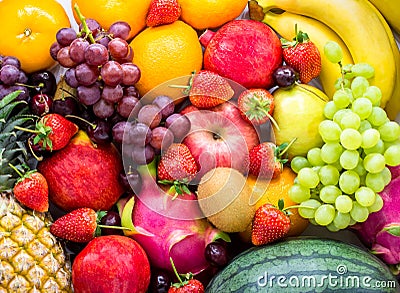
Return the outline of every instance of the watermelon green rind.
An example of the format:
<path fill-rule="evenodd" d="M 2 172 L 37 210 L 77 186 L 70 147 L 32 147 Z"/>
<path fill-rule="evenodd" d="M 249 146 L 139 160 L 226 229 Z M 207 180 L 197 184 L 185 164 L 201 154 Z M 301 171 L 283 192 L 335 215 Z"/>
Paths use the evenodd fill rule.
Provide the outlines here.
<path fill-rule="evenodd" d="M 207 293 L 219 292 L 325 292 L 400 292 L 399 284 L 386 265 L 376 257 L 360 247 L 337 240 L 311 237 L 288 238 L 284 241 L 260 247 L 254 247 L 247 250 L 236 257 L 220 272 L 211 280 L 206 289 Z M 385 288 L 375 288 L 375 281 L 384 282 Z M 278 277 L 287 279 L 283 283 L 286 287 L 280 286 L 277 282 Z M 299 287 L 291 286 L 289 282 L 295 283 L 299 282 Z M 331 281 L 328 280 L 331 275 Z"/>

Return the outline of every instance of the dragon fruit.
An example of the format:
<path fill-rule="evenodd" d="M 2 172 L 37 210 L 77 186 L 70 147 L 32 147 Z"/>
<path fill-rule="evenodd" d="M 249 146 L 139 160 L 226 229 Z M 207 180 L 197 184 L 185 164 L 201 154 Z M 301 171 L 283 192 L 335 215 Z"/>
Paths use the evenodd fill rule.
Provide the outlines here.
<path fill-rule="evenodd" d="M 143 182 L 140 193 L 130 198 L 123 198 L 117 203 L 122 219 L 122 225 L 132 229 L 124 233 L 137 241 L 144 248 L 153 267 L 164 269 L 172 271 L 171 257 L 179 274 L 191 273 L 195 275 L 209 268 L 209 264 L 206 260 L 204 254 L 207 244 L 219 238 L 229 241 L 229 236 L 215 228 L 205 219 L 198 205 L 195 194 L 188 194 L 184 193 L 174 199 L 174 194 L 170 194 L 167 189 L 157 183 L 152 172 L 145 172 L 141 172 Z M 150 165 L 142 167 L 151 169 L 155 167 Z"/>
<path fill-rule="evenodd" d="M 371 213 L 366 221 L 355 226 L 355 230 L 361 241 L 375 254 L 388 264 L 399 267 L 400 263 L 400 166 L 390 168 L 392 175 L 392 179 L 391 181 L 380 194 L 383 200 L 384 204 L 381 210 L 375 213 Z"/>

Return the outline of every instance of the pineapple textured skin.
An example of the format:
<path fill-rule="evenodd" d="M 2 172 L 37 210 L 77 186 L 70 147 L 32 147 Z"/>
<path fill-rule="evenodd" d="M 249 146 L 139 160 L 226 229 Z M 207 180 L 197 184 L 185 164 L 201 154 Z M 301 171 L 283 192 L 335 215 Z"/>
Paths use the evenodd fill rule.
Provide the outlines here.
<path fill-rule="evenodd" d="M 15 199 L 11 193 L 1 193 L 0 198 L 0 293 L 13 292 L 19 293 L 42 292 L 50 293 L 61 292 L 73 292 L 71 285 L 71 265 L 69 259 L 65 256 L 63 248 L 59 242 L 50 232 L 51 219 L 49 213 L 37 213 L 22 207 Z"/>

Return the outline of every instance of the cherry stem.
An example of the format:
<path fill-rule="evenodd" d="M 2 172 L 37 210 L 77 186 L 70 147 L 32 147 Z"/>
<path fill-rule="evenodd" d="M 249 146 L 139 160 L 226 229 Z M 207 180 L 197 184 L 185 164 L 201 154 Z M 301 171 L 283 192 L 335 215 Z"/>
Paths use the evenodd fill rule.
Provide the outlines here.
<path fill-rule="evenodd" d="M 79 120 L 82 121 L 87 124 L 93 129 L 95 129 L 97 126 L 93 123 L 92 123 L 85 119 L 81 117 L 73 115 L 65 115 L 66 118 L 74 118 Z"/>
<path fill-rule="evenodd" d="M 41 161 L 43 160 L 43 156 L 37 156 L 33 149 L 31 144 L 29 142 L 28 144 L 29 148 L 32 154 L 37 161 Z"/>
<path fill-rule="evenodd" d="M 10 163 L 8 165 L 22 178 L 24 176 L 15 166 Z"/>
<path fill-rule="evenodd" d="M 78 5 L 76 4 L 75 3 L 74 8 L 82 24 L 83 28 L 83 30 L 87 36 L 88 36 L 91 43 L 94 44 L 95 42 L 94 38 L 91 31 L 88 27 L 87 24 L 86 19 L 81 12 Z"/>
<path fill-rule="evenodd" d="M 39 134 L 41 132 L 39 131 L 30 129 L 17 126 L 14 126 L 14 130 L 15 129 L 31 133 L 35 134 Z"/>
<path fill-rule="evenodd" d="M 24 86 L 24 87 L 33 88 L 39 88 L 37 87 L 42 88 L 45 86 L 43 82 L 42 82 L 37 85 L 31 85 L 20 83 L 15 83 L 15 85 Z"/>
<path fill-rule="evenodd" d="M 282 211 L 287 211 L 285 210 L 296 208 L 300 208 L 301 206 L 301 208 L 316 209 L 316 207 L 307 206 L 299 205 L 292 205 L 294 206 L 289 206 L 285 208 L 282 209 Z"/>
<path fill-rule="evenodd" d="M 288 150 L 293 144 L 297 139 L 297 137 L 293 138 L 290 142 L 279 154 L 279 156 L 282 156 L 284 153 L 288 151 Z"/>
<path fill-rule="evenodd" d="M 182 284 L 183 282 L 179 274 L 180 273 L 178 273 L 173 261 L 172 257 L 170 257 L 170 261 L 174 272 L 180 283 Z"/>

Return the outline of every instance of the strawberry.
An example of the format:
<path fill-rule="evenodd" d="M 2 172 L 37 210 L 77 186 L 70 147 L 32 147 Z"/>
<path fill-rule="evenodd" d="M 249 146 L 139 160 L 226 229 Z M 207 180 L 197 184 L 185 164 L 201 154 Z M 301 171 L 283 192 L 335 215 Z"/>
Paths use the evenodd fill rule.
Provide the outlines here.
<path fill-rule="evenodd" d="M 252 243 L 257 246 L 262 245 L 273 242 L 277 240 L 281 239 L 286 236 L 290 228 L 291 223 L 290 219 L 286 213 L 282 210 L 283 206 L 283 202 L 281 199 L 279 202 L 279 208 L 267 203 L 263 205 L 258 208 L 253 219 L 252 226 L 252 230 L 251 235 Z"/>
<path fill-rule="evenodd" d="M 241 111 L 242 117 L 254 125 L 261 125 L 269 120 L 277 126 L 275 121 L 271 115 L 272 115 L 274 108 L 274 98 L 272 94 L 268 90 L 264 89 L 253 88 L 243 91 L 238 98 L 238 106 Z"/>
<path fill-rule="evenodd" d="M 61 115 L 53 113 L 43 116 L 37 123 L 35 132 L 36 134 L 33 140 L 33 145 L 40 145 L 43 149 L 52 151 L 59 150 L 66 146 L 70 140 L 79 130 L 78 126 Z"/>
<path fill-rule="evenodd" d="M 182 280 L 181 276 L 179 275 L 172 259 L 171 257 L 170 260 L 173 270 L 179 282 L 177 283 L 173 283 L 170 287 L 168 291 L 168 293 L 203 293 L 205 292 L 204 285 L 198 280 L 193 278 L 193 275 L 190 273 L 185 274 L 184 277 L 186 277 Z"/>
<path fill-rule="evenodd" d="M 59 218 L 52 224 L 50 228 L 50 232 L 54 235 L 60 238 L 75 242 L 81 243 L 85 243 L 90 241 L 96 236 L 100 235 L 100 227 L 98 224 L 103 216 L 107 213 L 102 211 L 97 212 L 90 208 L 80 208 L 70 212 Z"/>
<path fill-rule="evenodd" d="M 21 177 L 17 181 L 13 189 L 14 196 L 20 203 L 35 211 L 42 212 L 47 212 L 49 207 L 48 192 L 48 186 L 46 178 L 42 174 L 35 170 L 30 171 L 22 175 L 16 168 L 14 168 Z"/>
<path fill-rule="evenodd" d="M 157 169 L 158 179 L 162 181 L 166 180 L 169 181 L 183 181 L 188 182 L 192 180 L 195 176 L 197 172 L 197 166 L 195 160 L 187 146 L 181 143 L 174 143 L 169 146 L 167 150 L 163 153 Z"/>
<path fill-rule="evenodd" d="M 291 42 L 281 38 L 281 40 L 283 47 L 283 58 L 287 65 L 291 66 L 293 69 L 299 73 L 299 78 L 302 83 L 308 83 L 314 78 L 318 77 L 321 71 L 321 58 L 320 53 L 318 49 L 314 43 L 310 40 L 307 34 L 301 31 L 297 32 L 297 26 L 296 28 L 296 35 Z"/>
<path fill-rule="evenodd" d="M 179 287 L 178 287 L 175 285 L 173 285 L 169 288 L 168 293 L 203 293 L 205 292 L 203 284 L 198 280 L 196 279 L 191 279 L 187 281 L 186 282 L 186 283 Z"/>
<path fill-rule="evenodd" d="M 273 142 L 264 142 L 257 145 L 250 150 L 249 155 L 249 173 L 264 179 L 269 179 L 278 177 L 283 170 L 283 166 L 288 160 L 282 157 L 291 144 L 285 143 L 277 147 Z"/>
<path fill-rule="evenodd" d="M 184 90 L 184 94 L 189 94 L 189 99 L 194 106 L 198 108 L 211 108 L 223 103 L 231 99 L 234 95 L 234 91 L 229 83 L 226 79 L 214 72 L 206 70 L 202 70 L 197 73 L 193 73 L 188 86 L 183 86 Z M 181 85 L 176 87 L 182 87 Z"/>
<path fill-rule="evenodd" d="M 146 25 L 150 27 L 166 24 L 172 23 L 177 20 L 178 20 L 181 14 L 181 9 L 177 1 L 178 0 L 151 0 L 150 5 L 146 19 Z"/>

